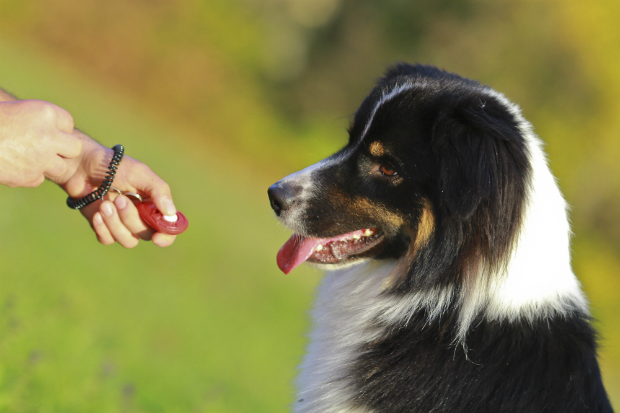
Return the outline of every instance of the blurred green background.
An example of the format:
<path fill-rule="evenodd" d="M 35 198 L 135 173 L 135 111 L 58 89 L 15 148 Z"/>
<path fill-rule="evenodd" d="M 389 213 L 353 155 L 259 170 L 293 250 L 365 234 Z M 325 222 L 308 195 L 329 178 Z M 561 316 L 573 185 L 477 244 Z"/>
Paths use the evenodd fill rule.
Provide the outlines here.
<path fill-rule="evenodd" d="M 70 110 L 77 126 L 107 146 L 123 143 L 129 155 L 145 162 L 171 185 L 176 204 L 190 218 L 190 230 L 165 250 L 144 242 L 133 250 L 99 245 L 83 217 L 65 207 L 64 193 L 49 182 L 36 189 L 0 189 L 0 412 L 286 412 L 293 397 L 292 380 L 304 349 L 307 314 L 320 273 L 304 267 L 285 277 L 275 266 L 275 253 L 290 234 L 272 217 L 265 189 L 279 178 L 324 157 L 345 144 L 347 121 L 387 65 L 400 60 L 433 64 L 488 84 L 519 104 L 546 143 L 551 165 L 572 208 L 574 267 L 590 299 L 601 337 L 600 359 L 607 389 L 615 406 L 620 407 L 620 223 L 620 38 L 618 1 L 354 0 L 0 0 L 0 86 L 23 98 L 46 99 Z"/>

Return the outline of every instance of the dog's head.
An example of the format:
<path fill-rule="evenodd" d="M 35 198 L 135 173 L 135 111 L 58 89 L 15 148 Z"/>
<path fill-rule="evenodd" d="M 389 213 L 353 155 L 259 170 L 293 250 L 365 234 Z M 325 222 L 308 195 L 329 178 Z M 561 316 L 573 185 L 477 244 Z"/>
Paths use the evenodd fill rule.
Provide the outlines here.
<path fill-rule="evenodd" d="M 514 242 L 523 211 L 530 168 L 526 143 L 513 111 L 497 93 L 479 83 L 427 66 L 401 64 L 389 69 L 357 111 L 349 129 L 349 142 L 344 148 L 321 162 L 286 177 L 268 189 L 271 205 L 281 222 L 296 233 L 278 253 L 278 265 L 286 273 L 304 261 L 331 268 L 355 264 L 364 260 L 407 257 L 407 273 L 414 274 L 414 266 L 443 268 L 458 278 L 465 267 L 479 264 L 496 265 Z M 435 282 L 438 275 L 427 274 L 422 277 L 419 272 L 408 281 Z"/>

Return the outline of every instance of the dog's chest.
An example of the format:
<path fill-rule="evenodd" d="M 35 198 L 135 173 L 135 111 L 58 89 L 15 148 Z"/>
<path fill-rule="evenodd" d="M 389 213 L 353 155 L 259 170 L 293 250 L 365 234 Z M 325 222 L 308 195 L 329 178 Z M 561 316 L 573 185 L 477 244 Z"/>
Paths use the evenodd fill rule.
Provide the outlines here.
<path fill-rule="evenodd" d="M 383 282 L 394 266 L 395 262 L 380 262 L 373 261 L 347 269 L 339 270 L 327 274 L 320 285 L 315 305 L 312 312 L 313 326 L 307 353 L 300 367 L 300 374 L 297 380 L 298 392 L 294 411 L 298 413 L 319 412 L 329 413 L 362 412 L 351 406 L 350 400 L 354 393 L 348 369 L 355 361 L 359 353 L 360 346 L 379 337 L 382 333 L 381 328 L 376 325 L 376 319 L 384 310 L 387 303 L 380 295 Z"/>

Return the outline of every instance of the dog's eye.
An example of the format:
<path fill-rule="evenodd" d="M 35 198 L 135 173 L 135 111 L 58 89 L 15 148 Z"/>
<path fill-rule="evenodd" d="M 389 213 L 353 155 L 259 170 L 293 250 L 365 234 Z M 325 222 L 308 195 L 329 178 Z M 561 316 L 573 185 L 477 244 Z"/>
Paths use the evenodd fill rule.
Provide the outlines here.
<path fill-rule="evenodd" d="M 386 176 L 390 177 L 398 175 L 398 174 L 391 166 L 387 165 L 383 164 L 385 165 L 381 165 L 379 169 L 382 174 Z"/>

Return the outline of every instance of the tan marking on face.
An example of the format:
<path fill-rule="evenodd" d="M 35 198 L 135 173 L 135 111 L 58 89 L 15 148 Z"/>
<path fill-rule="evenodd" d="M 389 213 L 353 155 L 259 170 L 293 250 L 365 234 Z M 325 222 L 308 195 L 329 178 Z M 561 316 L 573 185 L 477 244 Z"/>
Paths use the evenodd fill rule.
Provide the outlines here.
<path fill-rule="evenodd" d="M 369 219 L 376 221 L 381 221 L 384 225 L 385 229 L 392 230 L 396 230 L 404 225 L 405 221 L 404 217 L 388 208 L 380 203 L 375 202 L 365 196 L 357 195 L 352 196 L 334 188 L 329 194 L 328 197 L 333 204 L 333 207 L 350 217 L 354 217 L 361 221 L 366 221 Z"/>
<path fill-rule="evenodd" d="M 422 212 L 421 216 L 418 222 L 417 234 L 414 243 L 414 248 L 417 252 L 428 240 L 432 234 L 434 230 L 435 226 L 435 219 L 432 210 L 428 201 L 426 201 L 424 206 Z"/>
<path fill-rule="evenodd" d="M 377 141 L 376 141 L 372 143 L 371 143 L 369 147 L 370 154 L 376 157 L 380 157 L 384 155 L 385 153 L 385 149 L 382 143 Z"/>
<path fill-rule="evenodd" d="M 410 235 L 413 240 L 405 256 L 401 258 L 389 275 L 386 278 L 382 285 L 383 290 L 395 287 L 407 274 L 410 269 L 411 264 L 414 262 L 419 251 L 428 241 L 434 232 L 435 226 L 435 220 L 430 203 L 427 199 L 423 207 L 422 212 L 419 219 L 416 233 L 410 230 Z"/>
<path fill-rule="evenodd" d="M 367 198 L 361 196 L 353 197 L 350 207 L 353 209 L 353 213 L 358 212 L 364 215 L 374 217 L 381 217 L 381 221 L 386 222 L 393 226 L 394 228 L 398 228 L 404 224 L 404 220 L 402 216 L 393 212 L 381 205 L 371 201 Z"/>

